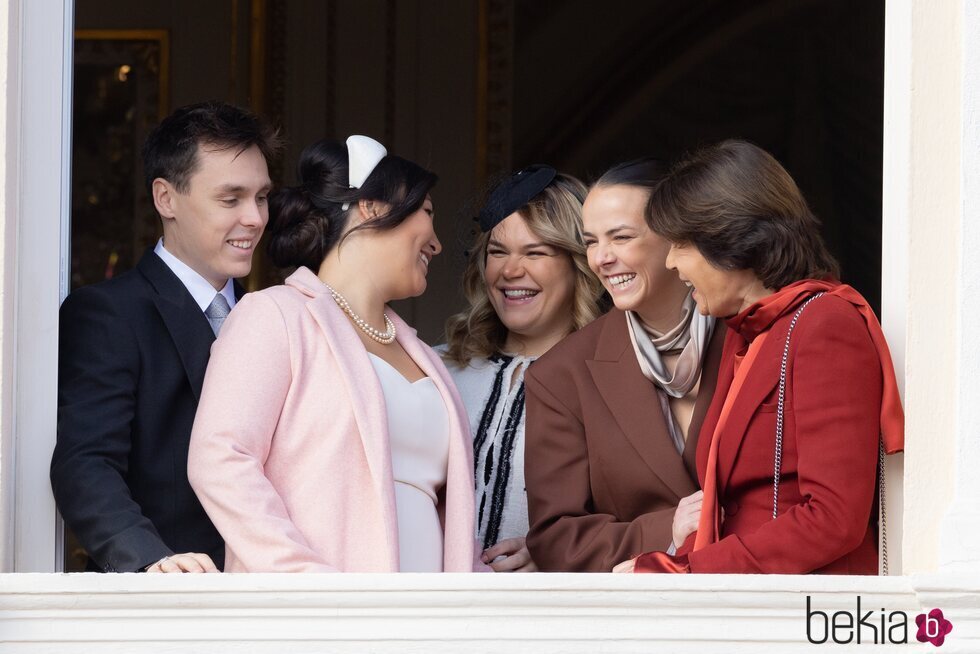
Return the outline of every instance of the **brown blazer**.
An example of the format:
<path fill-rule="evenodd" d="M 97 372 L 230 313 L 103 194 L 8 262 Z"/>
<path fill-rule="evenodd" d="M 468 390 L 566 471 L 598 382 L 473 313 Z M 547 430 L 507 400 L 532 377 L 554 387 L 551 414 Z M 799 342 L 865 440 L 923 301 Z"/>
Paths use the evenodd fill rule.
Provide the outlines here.
<path fill-rule="evenodd" d="M 677 452 L 668 433 L 658 398 L 652 383 L 643 376 L 628 334 L 625 313 L 615 309 L 562 341 L 529 367 L 526 377 L 525 475 L 530 527 L 526 544 L 540 570 L 609 572 L 614 565 L 646 551 L 667 549 L 671 541 L 671 524 L 678 500 L 698 490 L 695 460 L 698 434 L 713 393 L 726 329 L 723 323 L 717 323 L 706 355 L 699 392 L 683 458 Z"/>

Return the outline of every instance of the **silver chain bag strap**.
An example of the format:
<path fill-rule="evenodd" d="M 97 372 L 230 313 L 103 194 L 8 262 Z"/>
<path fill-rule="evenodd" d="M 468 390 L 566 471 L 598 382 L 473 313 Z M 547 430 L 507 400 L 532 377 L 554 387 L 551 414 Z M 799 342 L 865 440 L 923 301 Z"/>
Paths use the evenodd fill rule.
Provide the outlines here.
<path fill-rule="evenodd" d="M 811 302 L 825 294 L 821 292 L 816 294 L 804 302 L 798 309 L 792 319 L 788 330 L 780 367 L 776 422 L 776 431 L 773 484 L 773 500 L 772 519 L 776 518 L 778 514 L 778 499 L 782 454 L 786 376 L 787 366 L 789 355 L 791 335 L 802 313 Z M 888 576 L 888 563 L 885 512 L 885 494 L 884 449 L 879 436 L 878 470 L 879 488 L 879 515 L 881 566 L 882 574 Z"/>

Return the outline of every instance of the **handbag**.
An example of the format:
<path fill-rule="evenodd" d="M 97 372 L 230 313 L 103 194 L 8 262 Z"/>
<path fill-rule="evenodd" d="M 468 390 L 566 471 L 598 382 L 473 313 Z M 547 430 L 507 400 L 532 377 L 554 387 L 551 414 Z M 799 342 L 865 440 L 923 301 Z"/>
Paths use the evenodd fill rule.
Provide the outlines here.
<path fill-rule="evenodd" d="M 792 333 L 802 313 L 810 303 L 824 294 L 820 292 L 807 299 L 796 311 L 789 326 L 780 366 L 776 421 L 776 432 L 774 462 L 772 519 L 776 518 L 778 514 L 778 499 L 782 452 L 784 407 L 787 363 L 789 356 L 790 344 Z M 885 453 L 883 444 L 879 435 L 878 450 L 878 465 L 879 519 L 881 574 L 887 577 L 888 571 L 887 539 L 885 505 Z"/>

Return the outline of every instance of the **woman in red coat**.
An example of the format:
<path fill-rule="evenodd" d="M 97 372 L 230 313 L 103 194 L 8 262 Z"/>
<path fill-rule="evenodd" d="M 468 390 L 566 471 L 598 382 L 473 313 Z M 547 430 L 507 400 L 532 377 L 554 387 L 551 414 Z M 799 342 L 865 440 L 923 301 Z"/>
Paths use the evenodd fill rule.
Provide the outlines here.
<path fill-rule="evenodd" d="M 838 281 L 838 268 L 819 235 L 819 225 L 789 174 L 766 152 L 746 142 L 728 141 L 702 150 L 677 166 L 650 199 L 651 228 L 672 243 L 666 264 L 691 286 L 700 312 L 726 320 L 728 329 L 715 396 L 701 430 L 696 468 L 705 493 L 697 528 L 674 556 L 654 551 L 617 566 L 617 571 L 656 572 L 877 574 L 876 486 L 880 437 L 888 453 L 901 450 L 904 420 L 891 361 L 878 321 L 860 293 Z"/>

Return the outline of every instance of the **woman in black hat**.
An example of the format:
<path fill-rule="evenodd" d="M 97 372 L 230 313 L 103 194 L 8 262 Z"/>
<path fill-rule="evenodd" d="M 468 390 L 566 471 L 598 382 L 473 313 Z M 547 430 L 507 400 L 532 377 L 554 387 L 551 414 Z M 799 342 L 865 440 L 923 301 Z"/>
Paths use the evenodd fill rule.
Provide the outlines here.
<path fill-rule="evenodd" d="M 533 571 L 537 569 L 524 544 L 528 526 L 526 493 L 524 487 L 524 375 L 529 364 L 574 330 L 599 316 L 598 300 L 603 289 L 588 267 L 581 229 L 581 211 L 586 189 L 582 183 L 547 166 L 528 167 L 501 182 L 491 193 L 479 217 L 481 233 L 471 251 L 463 282 L 469 307 L 447 321 L 447 343 L 441 349 L 467 409 L 474 438 L 477 526 L 484 561 L 498 571 Z"/>

